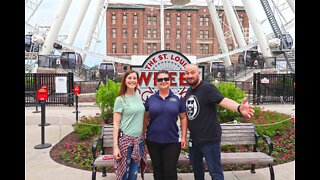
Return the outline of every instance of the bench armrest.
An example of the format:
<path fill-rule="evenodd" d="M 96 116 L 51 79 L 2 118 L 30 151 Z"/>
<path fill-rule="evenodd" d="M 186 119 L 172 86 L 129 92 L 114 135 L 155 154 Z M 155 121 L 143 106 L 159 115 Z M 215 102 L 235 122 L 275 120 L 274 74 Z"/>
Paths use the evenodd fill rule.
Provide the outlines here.
<path fill-rule="evenodd" d="M 262 138 L 263 139 L 266 144 L 267 142 L 267 144 L 269 148 L 269 152 L 267 153 L 270 157 L 272 153 L 274 148 L 273 147 L 273 143 L 270 137 L 266 135 L 259 135 L 258 138 Z"/>
<path fill-rule="evenodd" d="M 96 159 L 97 143 L 98 145 L 99 138 L 95 138 L 93 141 L 92 146 L 92 153 L 93 159 Z"/>

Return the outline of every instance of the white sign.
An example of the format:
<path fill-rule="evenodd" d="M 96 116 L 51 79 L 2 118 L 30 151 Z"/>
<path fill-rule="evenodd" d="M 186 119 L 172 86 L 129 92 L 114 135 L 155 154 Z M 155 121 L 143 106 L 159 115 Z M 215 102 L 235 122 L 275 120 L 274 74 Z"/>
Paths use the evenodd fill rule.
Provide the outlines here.
<path fill-rule="evenodd" d="M 261 83 L 269 83 L 269 78 L 268 80 L 265 76 L 262 80 L 261 78 Z"/>
<path fill-rule="evenodd" d="M 55 77 L 55 87 L 56 89 L 55 88 L 56 93 L 67 93 L 67 77 Z"/>
<path fill-rule="evenodd" d="M 169 50 L 162 50 L 164 51 L 159 51 L 151 55 L 139 66 L 132 66 L 132 70 L 139 72 L 139 77 L 138 81 L 139 85 L 139 93 L 143 101 L 145 101 L 147 97 L 154 93 L 158 90 L 156 84 L 156 77 L 155 73 L 161 70 L 168 70 L 171 84 L 170 88 L 175 94 L 179 95 L 184 96 L 189 86 L 188 85 L 184 77 L 185 67 L 186 65 L 191 63 L 187 57 L 180 53 L 175 51 Z M 204 67 L 199 66 L 202 76 L 200 76 L 200 79 L 203 79 L 204 74 L 203 72 Z"/>

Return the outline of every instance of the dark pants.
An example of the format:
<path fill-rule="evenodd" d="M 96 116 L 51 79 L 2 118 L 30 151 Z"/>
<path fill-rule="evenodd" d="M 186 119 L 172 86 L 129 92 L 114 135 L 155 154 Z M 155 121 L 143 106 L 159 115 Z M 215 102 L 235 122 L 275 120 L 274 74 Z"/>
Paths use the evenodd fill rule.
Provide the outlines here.
<path fill-rule="evenodd" d="M 224 180 L 223 169 L 223 167 L 221 163 L 221 159 L 220 142 L 216 142 L 218 143 L 208 144 L 202 144 L 192 143 L 192 147 L 189 147 L 190 159 L 190 161 L 193 167 L 194 175 L 194 179 L 197 180 L 204 180 L 204 176 L 205 174 L 203 158 L 205 158 L 206 163 L 208 167 L 210 176 L 212 180 Z"/>
<path fill-rule="evenodd" d="M 153 142 L 146 140 L 146 143 L 152 163 L 154 180 L 177 180 L 177 164 L 181 149 L 181 144 L 180 142 L 174 143 L 159 143 Z"/>

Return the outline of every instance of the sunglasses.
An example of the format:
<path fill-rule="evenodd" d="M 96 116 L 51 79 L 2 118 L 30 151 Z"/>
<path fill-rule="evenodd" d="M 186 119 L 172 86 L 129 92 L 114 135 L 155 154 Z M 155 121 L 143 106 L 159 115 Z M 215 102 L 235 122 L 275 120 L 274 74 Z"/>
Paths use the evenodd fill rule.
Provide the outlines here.
<path fill-rule="evenodd" d="M 163 82 L 163 80 L 167 82 L 168 80 L 169 82 L 169 78 L 157 78 L 157 82 Z"/>

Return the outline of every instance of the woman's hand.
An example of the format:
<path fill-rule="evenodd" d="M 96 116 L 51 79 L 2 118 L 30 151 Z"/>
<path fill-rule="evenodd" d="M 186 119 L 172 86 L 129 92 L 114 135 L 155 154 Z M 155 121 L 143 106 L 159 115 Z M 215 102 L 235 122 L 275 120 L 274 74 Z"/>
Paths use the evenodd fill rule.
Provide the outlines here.
<path fill-rule="evenodd" d="M 186 139 L 185 137 L 181 139 L 181 148 L 184 149 L 185 149 L 187 144 Z"/>
<path fill-rule="evenodd" d="M 118 146 L 117 146 L 113 148 L 113 154 L 115 159 L 118 160 L 121 158 L 121 154 Z"/>

